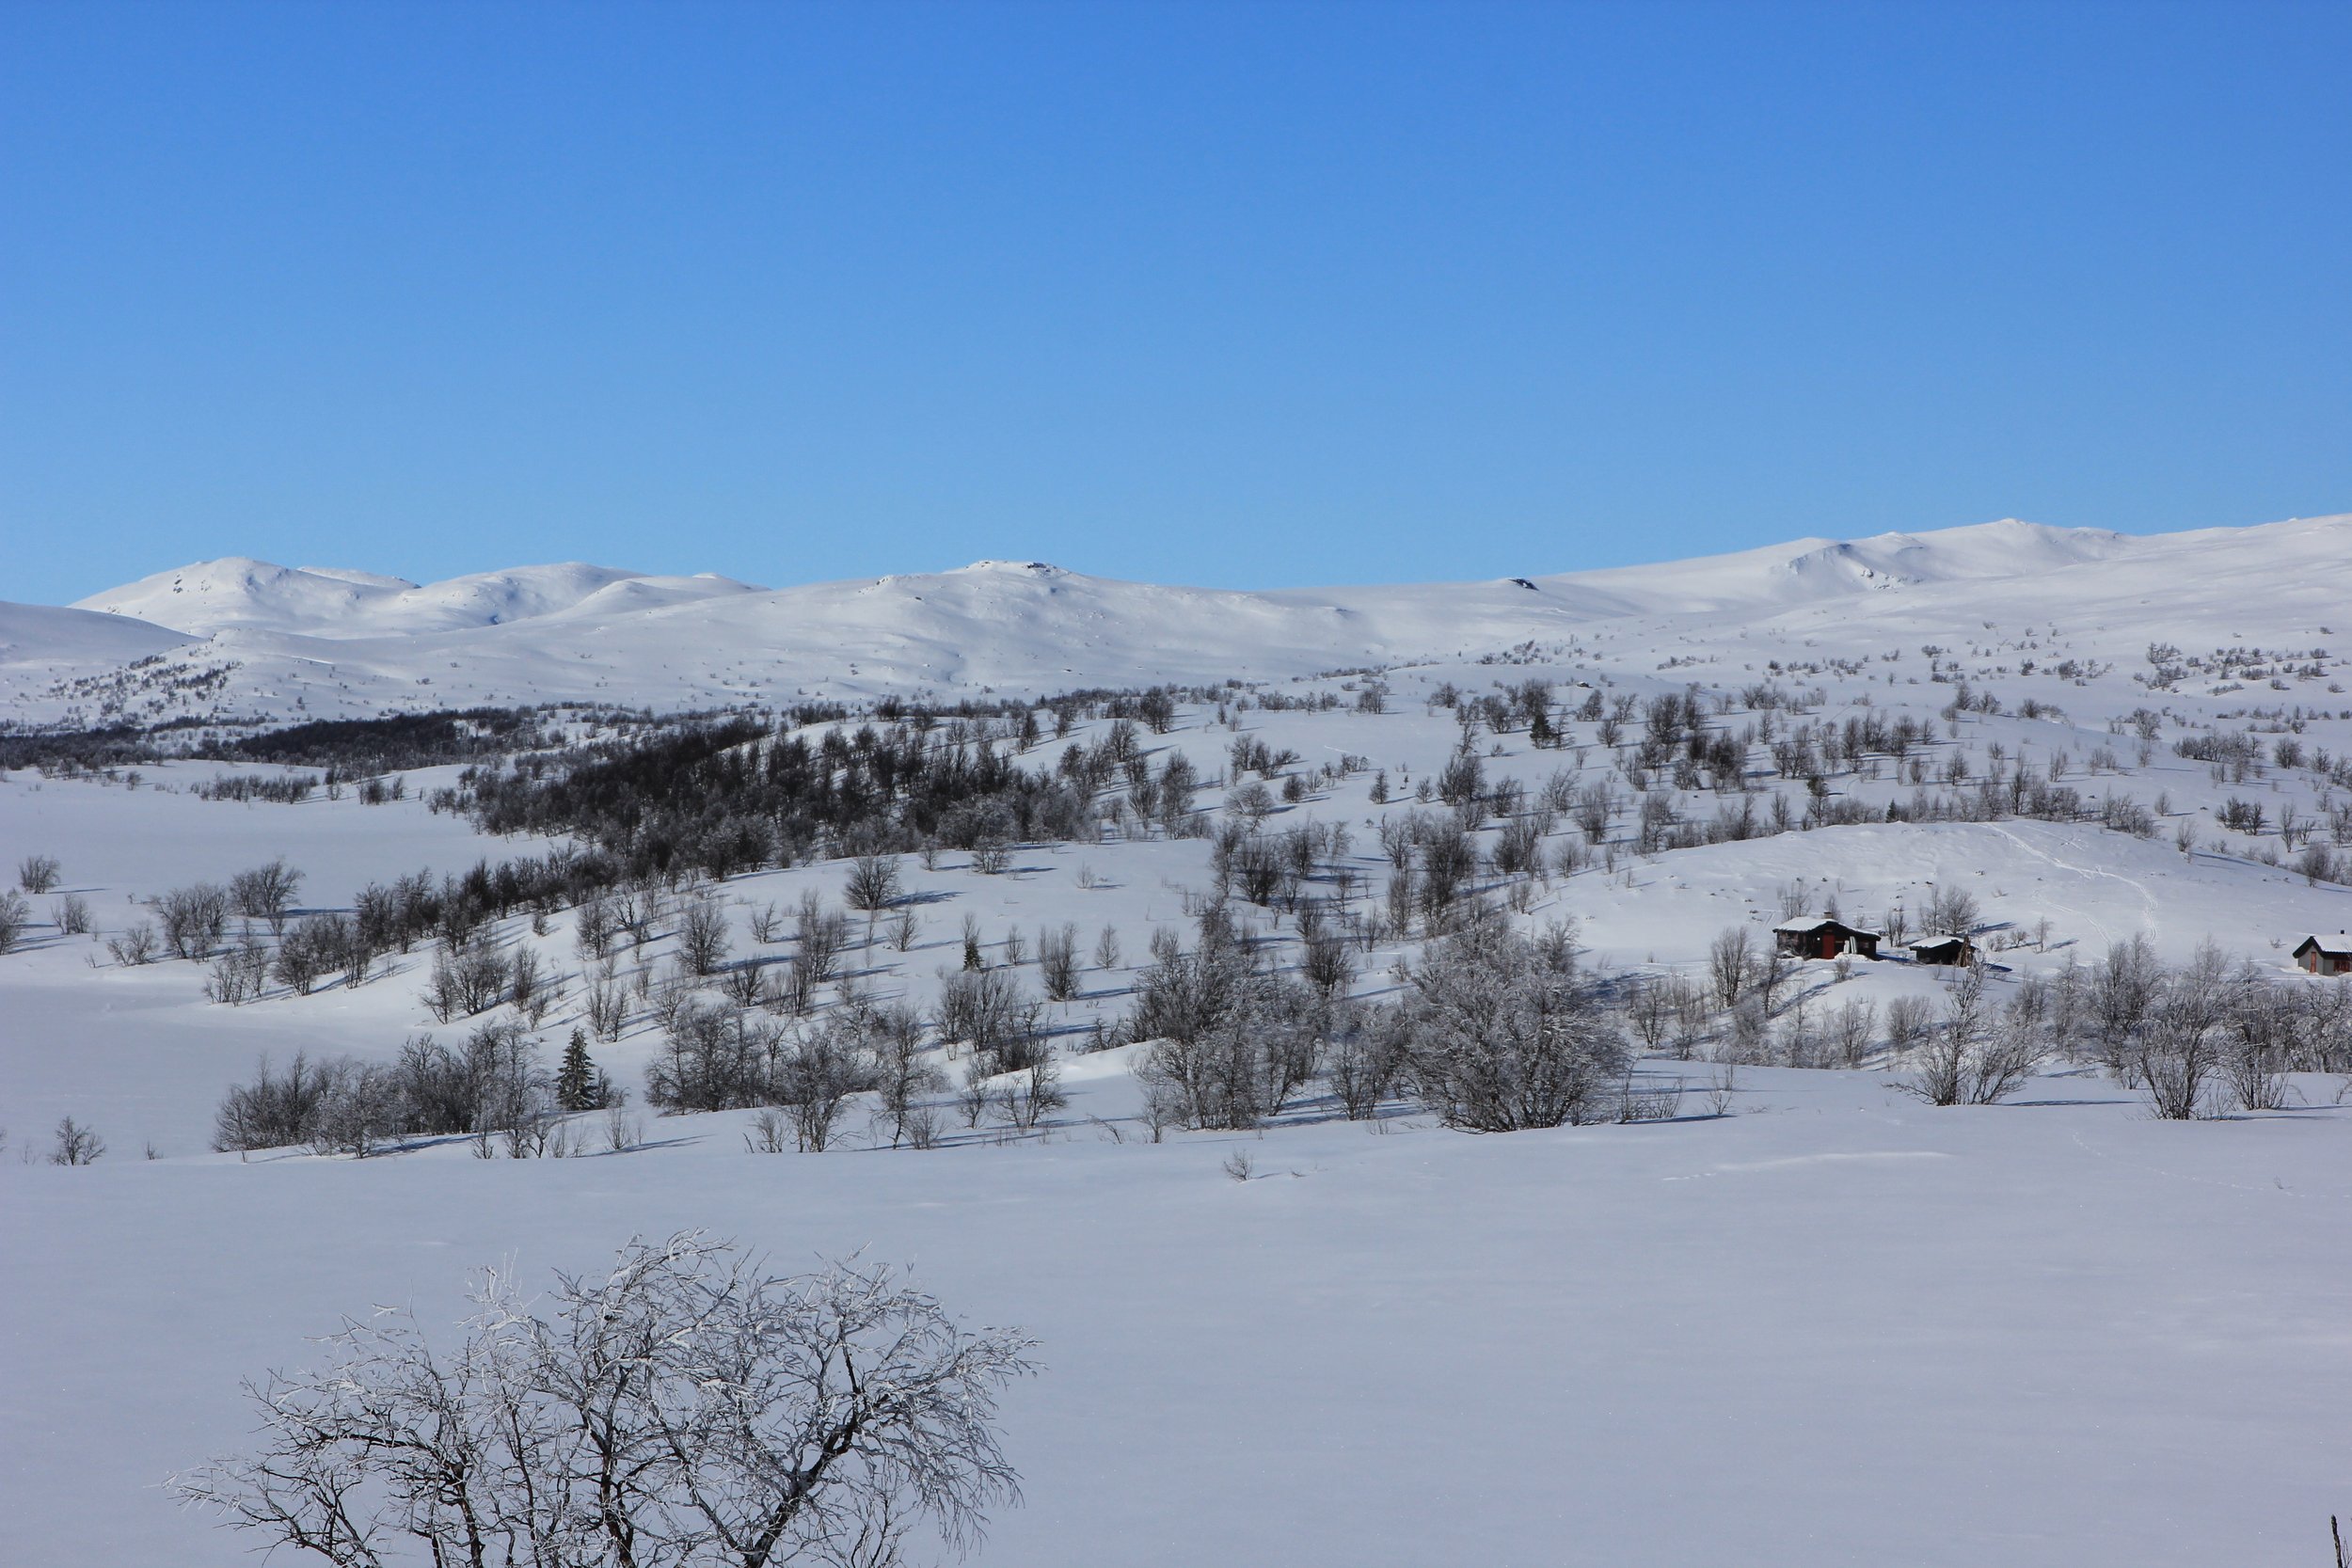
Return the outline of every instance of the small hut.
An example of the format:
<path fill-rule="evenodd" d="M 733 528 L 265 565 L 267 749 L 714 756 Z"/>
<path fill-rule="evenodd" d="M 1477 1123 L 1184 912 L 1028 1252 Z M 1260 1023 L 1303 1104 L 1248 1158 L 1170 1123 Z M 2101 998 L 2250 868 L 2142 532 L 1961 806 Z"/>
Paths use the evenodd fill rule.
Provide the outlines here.
<path fill-rule="evenodd" d="M 1907 946 L 1915 962 L 1925 964 L 1964 967 L 1975 961 L 1977 955 L 1974 945 L 1965 936 L 1951 934 L 1927 936 L 1908 942 Z"/>
<path fill-rule="evenodd" d="M 2299 967 L 2313 974 L 2335 976 L 2352 974 L 2352 936 L 2341 931 L 2332 937 L 2316 935 L 2307 936 L 2294 951 L 2293 958 Z"/>
<path fill-rule="evenodd" d="M 1802 959 L 1828 959 L 1856 956 L 1876 959 L 1880 933 L 1855 927 L 1829 916 L 1813 916 L 1786 921 L 1772 928 L 1779 953 Z"/>

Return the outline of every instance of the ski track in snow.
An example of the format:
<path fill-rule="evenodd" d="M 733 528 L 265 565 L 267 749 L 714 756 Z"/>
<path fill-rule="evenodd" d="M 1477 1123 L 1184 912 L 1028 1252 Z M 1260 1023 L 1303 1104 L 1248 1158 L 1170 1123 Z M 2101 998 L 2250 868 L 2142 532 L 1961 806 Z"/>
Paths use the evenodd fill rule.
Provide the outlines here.
<path fill-rule="evenodd" d="M 2072 1140 L 2086 1152 L 2101 1160 L 2114 1162 L 2143 1173 L 2173 1180 L 2267 1196 L 2352 1204 L 2352 1189 L 2316 1191 L 2304 1187 L 2288 1187 L 2278 1178 L 2268 1184 L 2230 1181 L 2125 1159 L 2091 1145 L 2078 1129 L 2071 1132 Z"/>
<path fill-rule="evenodd" d="M 2105 878 L 2123 883 L 2138 896 L 2143 906 L 2143 927 L 2152 930 L 2156 927 L 2157 902 L 2144 886 L 2133 879 L 2097 867 L 2079 865 L 2060 859 L 1996 823 L 1986 824 L 1995 833 L 2051 866 L 2087 878 Z M 2115 940 L 2112 931 L 2097 916 L 2072 905 L 2058 903 L 2058 907 L 2078 914 L 2100 930 L 2103 942 L 2111 944 Z M 2067 841 L 2069 848 L 2074 847 L 2073 841 Z"/>

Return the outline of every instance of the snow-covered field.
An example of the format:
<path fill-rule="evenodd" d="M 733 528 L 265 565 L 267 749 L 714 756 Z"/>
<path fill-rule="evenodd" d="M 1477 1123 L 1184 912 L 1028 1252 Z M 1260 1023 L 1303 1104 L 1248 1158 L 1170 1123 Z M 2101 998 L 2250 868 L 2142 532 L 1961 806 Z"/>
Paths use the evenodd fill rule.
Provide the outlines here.
<path fill-rule="evenodd" d="M 400 800 L 212 801 L 197 785 L 251 766 L 184 760 L 104 778 L 0 771 L 0 872 L 50 853 L 63 875 L 0 970 L 0 1562 L 228 1564 L 247 1544 L 171 1505 L 158 1482 L 246 1433 L 236 1385 L 373 1302 L 453 1319 L 468 1269 L 511 1256 L 529 1279 L 591 1264 L 631 1237 L 703 1226 L 793 1262 L 855 1251 L 908 1264 L 960 1314 L 1036 1333 L 1048 1371 L 1009 1395 L 1005 1439 L 1028 1501 L 997 1518 L 984 1560 L 1030 1563 L 2296 1564 L 2324 1560 L 2328 1513 L 2352 1513 L 2352 1078 L 2296 1073 L 2286 1109 L 2158 1122 L 2135 1087 L 2055 1057 L 2007 1104 L 1933 1109 L 1899 1092 L 1904 1062 L 1837 1071 L 1646 1056 L 1637 1081 L 1684 1088 L 1673 1119 L 1470 1137 L 1401 1101 L 1372 1123 L 1344 1121 L 1319 1088 L 1258 1133 L 1148 1131 L 1134 1067 L 1142 1046 L 1082 1050 L 1128 1008 L 1155 928 L 1190 936 L 1215 883 L 1211 844 L 1114 820 L 1098 842 L 1025 845 L 993 876 L 958 849 L 899 862 L 916 927 L 904 952 L 855 921 L 845 970 L 871 996 L 930 1006 L 973 920 L 993 967 L 1071 924 L 1087 957 L 1079 995 L 1045 1007 L 1071 1101 L 1033 1134 L 950 1123 L 944 1148 L 891 1150 L 860 1114 L 825 1155 L 752 1153 L 749 1112 L 644 1118 L 638 1147 L 558 1160 L 481 1160 L 458 1138 L 366 1159 L 208 1150 L 215 1104 L 265 1053 L 389 1057 L 413 1034 L 463 1035 L 426 1014 L 424 945 L 362 984 L 219 1006 L 196 962 L 117 965 L 105 951 L 164 892 L 282 857 L 303 874 L 297 911 L 345 910 L 364 883 L 550 850 L 425 808 L 454 768 L 412 772 Z M 1828 908 L 1868 927 L 1964 890 L 1999 998 L 2138 937 L 2174 963 L 2209 940 L 2283 987 L 2324 987 L 2287 961 L 2301 935 L 2352 927 L 2352 885 L 2297 870 L 2304 848 L 2344 844 L 2352 517 L 2153 538 L 2000 525 L 1497 584 L 1244 594 L 1110 583 L 1029 563 L 787 591 L 563 566 L 430 585 L 229 561 L 161 575 L 64 609 L 0 605 L 0 715 L 14 723 L 287 720 L 536 701 L 681 708 L 929 691 L 942 697 L 1244 681 L 1142 741 L 1155 768 L 1181 752 L 1208 782 L 1197 804 L 1225 820 L 1237 738 L 1298 753 L 1263 831 L 1343 824 L 1351 841 L 1312 884 L 1343 918 L 1370 920 L 1389 881 L 1380 824 L 1443 808 L 1419 798 L 1463 734 L 1441 696 L 1554 683 L 1559 748 L 1512 727 L 1476 733 L 1486 777 L 1614 793 L 1600 842 L 1553 813 L 1540 877 L 1478 880 L 1523 930 L 1573 917 L 1597 974 L 1702 979 L 1717 935 Z M 1633 763 L 1648 700 L 1690 689 L 1714 729 L 1745 731 L 1744 785 Z M 1897 962 L 1804 965 L 1776 1005 L 1786 1032 L 1853 1003 L 1948 995 L 1949 973 Z M 842 898 L 845 863 L 825 860 L 719 883 L 734 961 L 781 959 L 759 911 Z M 536 1033 L 559 1050 L 587 989 L 570 911 L 499 923 L 503 951 L 532 950 L 565 988 Z M 1794 728 L 1904 718 L 1925 735 L 1903 754 L 1775 754 Z M 1949 813 L 1990 775 L 2077 791 L 2072 814 Z M 1390 999 L 1420 942 L 1377 927 L 1356 955 L 1355 994 Z M 596 1060 L 634 1096 L 662 1035 L 642 1009 Z M 45 1165 L 50 1127 L 70 1115 L 110 1144 L 94 1167 Z M 1296 915 L 1234 904 L 1283 966 L 1300 958 Z M 1019 758 L 1041 768 L 1109 729 L 1089 717 Z M 1637 781 L 1687 833 L 1640 842 Z M 2183 755 L 2215 736 L 2249 737 L 2233 764 Z M 666 967 L 676 941 L 664 930 L 622 963 Z M 49 923 L 67 895 L 90 907 L 87 936 Z M 1755 810 L 1749 837 L 1700 830 Z"/>
<path fill-rule="evenodd" d="M 1929 1111 L 1862 1074 L 1751 1070 L 1726 1118 L 1470 1138 L 1413 1124 L 1379 1137 L 1349 1124 L 1115 1145 L 1082 1124 L 1046 1145 L 800 1157 L 744 1153 L 736 1115 L 661 1125 L 659 1148 L 568 1161 L 209 1162 L 8 1171 L 0 1223 L 11 1266 L 0 1437 L 12 1563 L 245 1561 L 235 1538 L 174 1511 L 155 1486 L 167 1472 L 243 1436 L 238 1377 L 293 1360 L 342 1313 L 389 1299 L 454 1319 L 464 1270 L 509 1255 L 531 1275 L 594 1264 L 627 1236 L 705 1225 L 795 1262 L 853 1249 L 907 1263 L 961 1312 L 1038 1334 L 1049 1370 L 1010 1393 L 1007 1437 L 1028 1503 L 1000 1516 L 983 1560 L 1031 1563 L 1586 1563 L 2295 1565 L 2323 1560 L 2326 1513 L 2344 1508 L 2344 1417 L 2352 1401 L 2345 1259 L 2352 1259 L 2352 1127 L 2339 1109 L 2211 1124 L 2153 1123 L 2112 1085 L 2053 1079 L 2009 1106 Z M 1256 1160 L 1247 1183 L 1218 1168 L 1237 1140 Z"/>

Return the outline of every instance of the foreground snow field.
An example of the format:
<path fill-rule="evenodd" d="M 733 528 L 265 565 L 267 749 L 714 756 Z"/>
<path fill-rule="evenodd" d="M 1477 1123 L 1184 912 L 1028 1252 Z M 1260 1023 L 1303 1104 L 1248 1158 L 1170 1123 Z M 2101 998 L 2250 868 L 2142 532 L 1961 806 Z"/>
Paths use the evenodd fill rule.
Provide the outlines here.
<path fill-rule="evenodd" d="M 1010 1392 L 1006 1446 L 1024 1474 L 1028 1506 L 1001 1515 L 984 1560 L 1038 1564 L 1606 1564 L 2297 1565 L 2322 1560 L 2326 1514 L 2344 1506 L 2344 1416 L 2352 1398 L 2352 1112 L 2329 1108 L 2211 1124 L 2160 1124 L 2095 1078 L 2042 1079 L 2010 1106 L 1930 1111 L 1863 1074 L 1746 1069 L 1730 1117 L 1472 1139 L 1411 1122 L 1382 1137 L 1343 1122 L 1160 1145 L 1107 1143 L 1082 1118 L 1049 1145 L 805 1157 L 747 1154 L 739 1115 L 663 1120 L 643 1151 L 560 1161 L 476 1162 L 462 1151 L 374 1162 L 170 1163 L 0 1170 L 0 1248 L 10 1260 L 0 1424 L 8 1562 L 228 1564 L 246 1560 L 237 1539 L 171 1507 L 155 1483 L 246 1430 L 235 1383 L 372 1303 L 413 1301 L 428 1320 L 455 1318 L 466 1269 L 510 1257 L 530 1276 L 595 1263 L 628 1236 L 705 1226 L 795 1262 L 854 1250 L 905 1263 L 961 1313 L 1040 1335 L 1048 1371 Z M 1252 1180 L 1230 1180 L 1219 1164 L 1237 1147 L 1254 1156 Z"/>

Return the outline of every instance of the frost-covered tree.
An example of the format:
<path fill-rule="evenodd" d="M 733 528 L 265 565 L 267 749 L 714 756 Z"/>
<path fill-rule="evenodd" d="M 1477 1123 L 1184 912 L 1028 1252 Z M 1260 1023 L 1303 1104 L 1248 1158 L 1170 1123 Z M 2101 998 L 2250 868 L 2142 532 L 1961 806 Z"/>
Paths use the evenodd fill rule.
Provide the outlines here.
<path fill-rule="evenodd" d="M 714 974 L 725 958 L 730 946 L 723 910 L 711 899 L 694 899 L 682 909 L 677 936 L 678 957 L 691 974 L 697 977 Z"/>
<path fill-rule="evenodd" d="M 1081 970 L 1076 927 L 1073 923 L 1065 923 L 1058 927 L 1044 927 L 1040 930 L 1037 949 L 1041 982 L 1048 1000 L 1066 1003 L 1078 995 Z"/>
<path fill-rule="evenodd" d="M 1717 1007 L 1728 1008 L 1735 1005 L 1745 992 L 1754 976 L 1756 961 L 1753 955 L 1750 934 L 1745 927 L 1728 927 L 1715 939 L 1710 947 L 1708 969 L 1709 982 Z"/>
<path fill-rule="evenodd" d="M 171 1480 L 183 1502 L 215 1508 L 269 1549 L 289 1546 L 342 1568 L 389 1568 L 400 1563 L 771 1567 L 788 1562 L 889 1565 L 918 1528 L 956 1549 L 979 1539 L 990 1505 L 1018 1499 L 1017 1477 L 997 1444 L 995 1402 L 1005 1386 L 1034 1371 L 1033 1341 L 1012 1330 L 961 1328 L 935 1300 L 885 1271 L 839 1262 L 802 1277 L 778 1277 L 725 1244 L 691 1233 L 624 1248 L 608 1272 L 559 1278 L 545 1317 L 505 1274 L 483 1275 L 459 1342 L 438 1349 L 406 1313 L 345 1321 L 319 1370 L 270 1373 L 246 1386 L 260 1418 L 258 1447 Z"/>
<path fill-rule="evenodd" d="M 2012 1094 L 2031 1075 L 2045 1049 L 2035 1021 L 2027 1014 L 1997 1018 L 1985 990 L 1986 976 L 1981 963 L 1963 968 L 1947 997 L 1945 1017 L 1929 1029 L 1915 1054 L 1913 1074 L 1899 1086 L 1932 1105 L 1994 1104 Z"/>
<path fill-rule="evenodd" d="M 868 854 L 858 857 L 852 863 L 844 892 L 844 899 L 850 908 L 867 916 L 867 946 L 871 946 L 875 926 L 882 912 L 895 903 L 902 894 L 898 861 L 894 855 Z"/>
<path fill-rule="evenodd" d="M 1127 1038 L 1155 1042 L 1137 1065 L 1154 1117 L 1161 1125 L 1247 1129 L 1280 1113 L 1313 1076 L 1334 1024 L 1333 1008 L 1307 987 L 1274 971 L 1265 954 L 1220 904 L 1201 911 L 1198 947 L 1186 954 L 1170 929 L 1153 931 L 1153 963 L 1138 975 L 1134 1009 L 1120 1030 Z"/>
<path fill-rule="evenodd" d="M 1601 1113 L 1607 1090 L 1624 1070 L 1629 1053 L 1612 1011 L 1579 973 L 1572 933 L 1563 929 L 1553 941 L 1530 941 L 1499 920 L 1483 920 L 1426 951 L 1411 974 L 1412 990 L 1399 1015 L 1406 1076 L 1419 1098 L 1452 1125 L 1478 1132 L 1555 1126 Z"/>
<path fill-rule="evenodd" d="M 210 956 L 225 933 L 230 898 L 228 891 L 214 884 L 201 883 L 167 892 L 156 901 L 165 943 L 177 958 L 198 962 Z"/>
<path fill-rule="evenodd" d="M 247 918 L 266 921 L 274 934 L 281 934 L 304 875 L 290 867 L 281 857 L 233 876 L 229 892 L 230 911 Z"/>
<path fill-rule="evenodd" d="M 9 952 L 21 942 L 31 922 L 31 909 L 25 898 L 14 891 L 0 892 L 0 953 Z"/>

